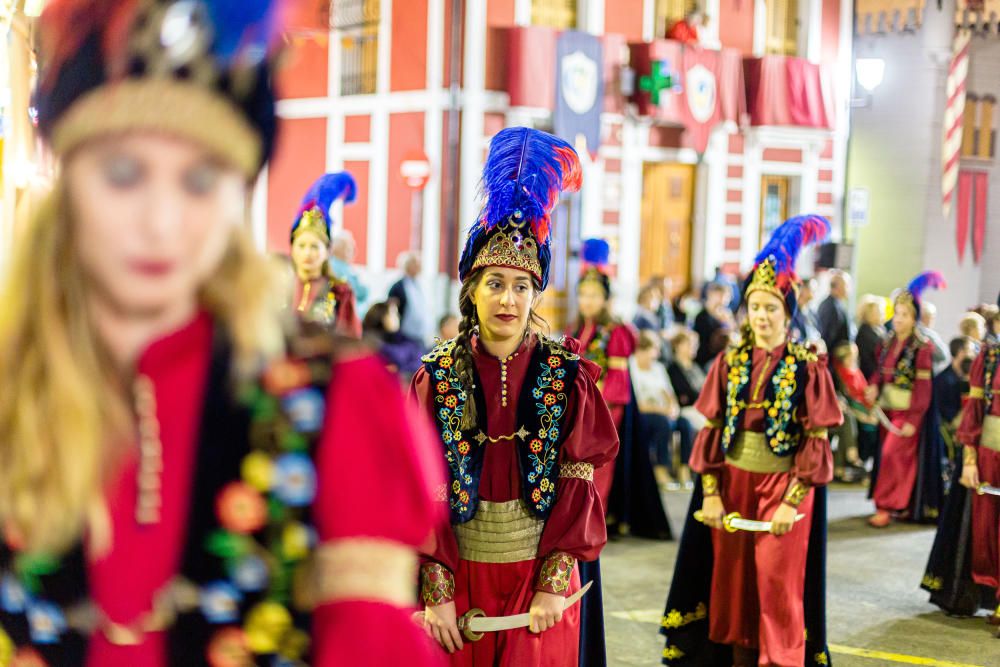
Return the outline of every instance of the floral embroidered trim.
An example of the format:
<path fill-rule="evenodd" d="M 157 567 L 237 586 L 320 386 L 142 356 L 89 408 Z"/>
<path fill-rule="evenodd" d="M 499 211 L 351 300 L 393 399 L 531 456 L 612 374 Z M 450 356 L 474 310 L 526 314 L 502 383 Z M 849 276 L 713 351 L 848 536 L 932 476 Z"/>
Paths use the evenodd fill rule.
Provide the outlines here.
<path fill-rule="evenodd" d="M 935 576 L 932 573 L 928 572 L 923 577 L 921 584 L 923 588 L 934 591 L 942 590 L 943 586 L 943 578 Z"/>
<path fill-rule="evenodd" d="M 581 479 L 587 481 L 593 481 L 594 477 L 594 468 L 593 464 L 585 462 L 574 462 L 570 463 L 564 463 L 560 465 L 560 478 L 570 478 Z"/>
<path fill-rule="evenodd" d="M 662 655 L 664 659 L 673 660 L 680 659 L 686 655 L 681 649 L 676 646 L 667 646 L 663 651 Z"/>
<path fill-rule="evenodd" d="M 597 364 L 602 370 L 600 382 L 604 382 L 603 381 L 608 369 L 607 345 L 610 338 L 610 327 L 603 327 L 599 335 L 595 335 L 593 339 L 586 349 L 585 358 Z"/>
<path fill-rule="evenodd" d="M 535 438 L 528 442 L 529 453 L 527 458 L 530 471 L 527 475 L 527 483 L 532 487 L 528 499 L 537 513 L 547 514 L 555 501 L 555 486 L 554 471 L 558 460 L 561 422 L 568 411 L 569 397 L 566 377 L 567 369 L 562 367 L 564 356 L 551 352 L 541 363 L 541 371 L 537 377 L 535 386 L 532 390 L 540 426 Z M 550 350 L 554 352 L 559 348 L 552 346 Z"/>
<path fill-rule="evenodd" d="M 975 448 L 967 445 L 963 446 L 963 455 L 962 459 L 963 465 L 978 465 L 978 456 Z"/>
<path fill-rule="evenodd" d="M 576 559 L 568 554 L 561 552 L 554 552 L 546 558 L 540 570 L 536 590 L 548 592 L 555 594 L 563 594 L 568 590 L 573 570 L 576 564 Z"/>
<path fill-rule="evenodd" d="M 728 450 L 729 445 L 735 437 L 741 407 L 739 397 L 749 383 L 751 366 L 750 345 L 745 345 L 727 352 L 727 360 L 729 368 L 727 387 L 725 425 L 723 430 L 722 439 L 723 451 Z"/>
<path fill-rule="evenodd" d="M 829 660 L 826 652 L 817 652 L 814 656 L 814 662 L 819 665 L 829 665 Z"/>
<path fill-rule="evenodd" d="M 797 479 L 791 483 L 784 496 L 783 502 L 793 507 L 797 507 L 801 504 L 808 492 L 809 488 Z"/>
<path fill-rule="evenodd" d="M 917 337 L 913 336 L 907 342 L 895 366 L 888 371 L 892 373 L 892 384 L 903 389 L 912 389 L 916 374 L 915 359 L 917 346 L 915 343 Z M 884 368 L 884 361 L 890 350 L 891 350 L 896 339 L 893 336 L 883 349 L 883 360 L 880 365 Z"/>
<path fill-rule="evenodd" d="M 421 598 L 426 606 L 438 606 L 454 600 L 455 586 L 454 574 L 440 563 L 426 563 L 421 568 Z"/>
<path fill-rule="evenodd" d="M 719 495 L 718 479 L 715 475 L 706 473 L 701 476 L 702 488 L 704 496 L 715 496 Z"/>
<path fill-rule="evenodd" d="M 707 616 L 707 608 L 704 602 L 699 602 L 696 607 L 695 610 L 686 614 L 682 614 L 679 610 L 672 610 L 663 617 L 661 621 L 661 627 L 670 629 L 682 627 L 696 621 L 705 619 Z"/>
<path fill-rule="evenodd" d="M 984 362 L 984 379 L 983 396 L 988 406 L 992 404 L 994 393 L 994 379 L 997 370 L 1000 365 L 1000 343 L 995 343 L 987 345 Z"/>
<path fill-rule="evenodd" d="M 771 379 L 775 394 L 774 402 L 767 411 L 768 418 L 765 432 L 771 449 L 778 455 L 787 453 L 798 440 L 788 429 L 793 420 L 793 414 L 791 400 L 798 387 L 796 373 L 798 369 L 797 360 L 793 354 L 788 354 L 779 363 Z"/>

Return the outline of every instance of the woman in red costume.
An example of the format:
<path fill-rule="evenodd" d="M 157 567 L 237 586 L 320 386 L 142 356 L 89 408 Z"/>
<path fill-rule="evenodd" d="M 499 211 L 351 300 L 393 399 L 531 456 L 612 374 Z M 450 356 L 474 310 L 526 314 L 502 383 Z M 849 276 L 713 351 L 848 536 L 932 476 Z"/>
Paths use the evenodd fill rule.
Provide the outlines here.
<path fill-rule="evenodd" d="M 547 338 L 533 330 L 534 307 L 547 282 L 549 266 L 549 216 L 561 190 L 580 188 L 580 165 L 576 153 L 565 141 L 529 128 L 508 128 L 492 139 L 483 174 L 484 209 L 468 236 L 459 269 L 462 286 L 459 305 L 462 318 L 459 337 L 436 346 L 413 379 L 412 393 L 436 422 L 451 480 L 441 493 L 451 512 L 451 525 L 439 533 L 421 568 L 426 628 L 451 655 L 451 665 L 475 667 L 561 667 L 578 662 L 579 604 L 566 607 L 566 598 L 580 589 L 577 560 L 595 560 L 605 542 L 604 501 L 593 480 L 614 459 L 618 442 L 611 416 L 595 384 L 600 370 L 580 358 L 574 349 Z M 491 618 L 530 613 L 529 626 L 489 632 L 475 642 L 458 630 L 457 617 L 477 608 Z"/>
<path fill-rule="evenodd" d="M 59 181 L 40 213 L 23 231 L 4 288 L 0 336 L 0 371 L 12 389 L 0 395 L 0 663 L 52 667 L 134 667 L 262 665 L 438 665 L 437 650 L 412 620 L 417 551 L 443 516 L 431 493 L 443 475 L 427 422 L 409 409 L 396 383 L 372 354 L 325 335 L 284 337 L 280 285 L 267 259 L 253 247 L 246 221 L 250 189 L 270 154 L 275 118 L 270 45 L 280 42 L 279 6 L 264 1 L 52 0 L 41 18 L 40 31 L 46 66 L 37 96 L 41 129 L 62 162 Z"/>
<path fill-rule="evenodd" d="M 291 254 L 295 280 L 293 307 L 297 315 L 304 320 L 320 324 L 343 335 L 360 339 L 362 331 L 361 322 L 357 315 L 355 296 L 349 282 L 332 274 L 329 261 L 331 231 L 330 208 L 336 201 L 353 202 L 357 191 L 354 179 L 347 171 L 323 175 L 315 182 L 304 197 L 291 229 Z"/>
<path fill-rule="evenodd" d="M 889 422 L 881 428 L 880 449 L 872 476 L 872 495 L 877 511 L 868 521 L 873 527 L 882 528 L 890 524 L 894 516 L 914 521 L 937 520 L 943 492 L 941 474 L 941 440 L 932 403 L 933 396 L 932 367 L 933 345 L 917 330 L 922 292 L 928 288 L 942 288 L 946 285 L 939 272 L 926 272 L 919 275 L 895 297 L 891 334 L 878 350 L 879 367 L 875 376 L 870 379 L 870 397 L 876 397 Z"/>
<path fill-rule="evenodd" d="M 648 445 L 637 436 L 636 420 L 640 418 L 633 396 L 628 360 L 636 349 L 637 337 L 634 329 L 610 315 L 611 279 L 607 269 L 610 251 L 608 243 L 602 239 L 588 239 L 583 242 L 581 254 L 584 269 L 577 288 L 578 314 L 575 330 L 566 332 L 581 342 L 585 357 L 601 367 L 601 376 L 598 384 L 614 418 L 622 444 L 612 479 L 603 480 L 610 485 L 608 513 L 608 528 L 617 534 L 627 534 L 660 539 L 672 539 L 671 530 L 660 497 L 652 467 Z"/>
<path fill-rule="evenodd" d="M 832 479 L 832 456 L 826 430 L 841 423 L 842 417 L 825 357 L 789 339 L 789 323 L 796 309 L 798 280 L 793 267 L 801 246 L 825 238 L 830 224 L 819 216 L 804 216 L 784 222 L 758 256 L 757 262 L 744 287 L 748 321 L 740 345 L 725 350 L 714 362 L 695 407 L 709 420 L 697 437 L 690 463 L 702 478 L 684 534 L 662 628 L 668 642 L 663 654 L 665 665 L 681 664 L 796 667 L 829 664 L 825 641 L 823 592 L 826 513 L 824 486 Z"/>

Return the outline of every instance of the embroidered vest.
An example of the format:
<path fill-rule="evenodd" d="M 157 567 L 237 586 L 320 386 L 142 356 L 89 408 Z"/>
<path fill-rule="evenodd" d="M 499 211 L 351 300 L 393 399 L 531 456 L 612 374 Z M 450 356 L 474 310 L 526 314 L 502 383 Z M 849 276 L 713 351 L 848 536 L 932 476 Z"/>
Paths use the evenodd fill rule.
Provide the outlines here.
<path fill-rule="evenodd" d="M 984 362 L 984 380 L 983 384 L 984 396 L 987 412 L 991 407 L 994 394 L 994 380 L 998 366 L 1000 363 L 1000 342 L 992 342 L 987 345 Z"/>
<path fill-rule="evenodd" d="M 817 356 L 804 345 L 790 340 L 786 345 L 785 351 L 769 379 L 765 379 L 763 400 L 752 406 L 763 408 L 765 415 L 765 437 L 773 453 L 779 456 L 789 456 L 796 450 L 803 429 L 796 418 L 797 407 L 801 402 L 807 380 L 807 364 L 817 360 Z M 722 439 L 723 450 L 727 451 L 735 439 L 741 413 L 748 408 L 751 393 L 750 380 L 753 345 L 744 344 L 726 351 L 726 360 L 729 370 L 726 393 L 726 413 Z"/>
<path fill-rule="evenodd" d="M 559 473 L 559 452 L 568 432 L 565 421 L 579 365 L 579 357 L 554 342 L 540 337 L 531 357 L 517 405 L 517 421 L 520 430 L 515 434 L 524 500 L 532 514 L 541 519 L 547 518 L 555 501 L 556 483 Z M 423 358 L 425 370 L 434 381 L 434 420 L 440 434 L 450 478 L 448 497 L 452 523 L 462 524 L 474 517 L 479 503 L 479 486 L 486 446 L 488 448 L 487 409 L 477 372 L 473 369 L 476 380 L 473 398 L 476 406 L 477 422 L 474 432 L 462 432 L 461 423 L 470 395 L 455 372 L 454 360 L 455 340 L 449 340 L 440 344 Z"/>
<path fill-rule="evenodd" d="M 306 667 L 310 654 L 310 608 L 301 586 L 309 576 L 316 536 L 310 524 L 311 506 L 317 489 L 312 453 L 322 427 L 331 363 L 328 353 L 304 360 L 278 362 L 267 369 L 259 381 L 240 389 L 234 401 L 230 372 L 230 346 L 218 339 L 213 349 L 196 458 L 187 533 L 178 577 L 167 586 L 172 592 L 183 591 L 187 603 L 175 605 L 176 619 L 166 630 L 169 666 L 281 665 Z M 79 544 L 59 559 L 31 557 L 0 547 L 0 659 L 7 651 L 40 659 L 47 667 L 77 667 L 85 662 L 87 635 L 78 622 L 88 605 L 84 550 Z"/>
<path fill-rule="evenodd" d="M 330 278 L 322 284 L 311 304 L 303 311 L 298 311 L 300 317 L 307 321 L 325 325 L 332 325 L 336 322 L 337 314 L 340 305 L 337 299 L 335 288 L 339 281 L 338 279 Z M 298 310 L 298 303 L 293 306 Z M 304 290 L 312 288 L 304 286 Z"/>
<path fill-rule="evenodd" d="M 916 366 L 916 354 L 925 342 L 915 330 L 906 342 L 892 371 L 891 384 L 902 389 L 912 390 L 917 371 Z M 892 334 L 882 349 L 879 362 L 880 375 L 885 373 L 885 362 L 896 340 L 895 334 Z"/>

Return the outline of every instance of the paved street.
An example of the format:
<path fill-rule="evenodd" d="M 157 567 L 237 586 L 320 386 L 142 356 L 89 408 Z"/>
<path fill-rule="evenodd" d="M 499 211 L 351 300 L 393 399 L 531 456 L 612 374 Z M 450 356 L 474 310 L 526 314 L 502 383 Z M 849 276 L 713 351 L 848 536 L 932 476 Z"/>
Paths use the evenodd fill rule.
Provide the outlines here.
<path fill-rule="evenodd" d="M 864 520 L 871 508 L 860 488 L 840 488 L 831 492 L 828 561 L 828 622 L 833 661 L 837 667 L 873 667 L 912 664 L 942 667 L 1000 667 L 1000 639 L 993 639 L 983 619 L 950 619 L 927 602 L 927 595 L 918 588 L 933 537 L 932 528 L 895 525 L 881 532 L 866 527 Z M 671 576 L 678 544 L 629 539 L 608 544 L 603 559 L 609 662 L 614 666 L 659 664 L 658 656 L 663 644 L 657 630 Z M 667 494 L 667 503 L 674 528 L 679 531 L 690 494 L 676 492 Z"/>

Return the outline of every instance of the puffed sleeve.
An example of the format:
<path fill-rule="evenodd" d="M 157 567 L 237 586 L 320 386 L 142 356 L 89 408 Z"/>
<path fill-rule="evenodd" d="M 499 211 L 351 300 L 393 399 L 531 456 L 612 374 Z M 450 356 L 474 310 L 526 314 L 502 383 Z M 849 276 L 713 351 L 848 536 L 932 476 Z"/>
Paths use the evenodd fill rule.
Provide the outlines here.
<path fill-rule="evenodd" d="M 798 411 L 798 419 L 803 429 L 802 440 L 794 456 L 786 500 L 796 505 L 794 493 L 796 483 L 805 488 L 829 483 L 833 477 L 833 459 L 827 429 L 839 426 L 843 420 L 832 377 L 828 369 L 826 355 L 820 355 L 817 361 L 808 362 L 806 376 L 807 382 Z"/>
<path fill-rule="evenodd" d="M 912 390 L 910 406 L 907 417 L 908 422 L 919 428 L 926 412 L 930 408 L 933 390 L 933 375 L 932 371 L 934 346 L 929 342 L 925 342 L 917 350 L 915 361 L 915 377 Z"/>
<path fill-rule="evenodd" d="M 336 318 L 336 330 L 342 335 L 354 338 L 362 338 L 362 324 L 357 313 L 355 293 L 347 281 L 336 281 L 332 288 L 337 301 Z"/>
<path fill-rule="evenodd" d="M 539 556 L 546 557 L 557 551 L 579 560 L 595 560 L 606 542 L 605 497 L 595 480 L 600 478 L 606 470 L 611 469 L 619 446 L 619 438 L 609 410 L 591 376 L 582 367 L 575 380 L 573 398 L 567 419 L 571 429 L 563 443 L 560 454 L 560 472 L 555 503 L 546 524 L 539 546 Z"/>
<path fill-rule="evenodd" d="M 988 407 L 984 399 L 985 383 L 985 360 L 988 347 L 984 346 L 983 349 L 974 361 L 970 371 L 969 381 L 970 385 L 969 398 L 964 405 L 961 421 L 955 438 L 964 446 L 979 447 L 983 424 Z"/>
<path fill-rule="evenodd" d="M 415 608 L 414 596 L 419 547 L 444 519 L 441 504 L 432 500 L 433 489 L 444 482 L 441 456 L 426 418 L 406 403 L 396 379 L 389 375 L 376 357 L 367 353 L 335 362 L 327 398 L 324 426 L 316 457 L 318 483 L 315 510 L 316 527 L 322 544 L 319 561 L 336 592 L 316 608 L 312 619 L 316 666 L 376 664 L 442 665 L 440 653 L 410 617 Z"/>
<path fill-rule="evenodd" d="M 613 406 L 625 406 L 631 401 L 631 386 L 628 368 L 628 359 L 634 351 L 636 346 L 636 338 L 634 332 L 628 325 L 620 324 L 613 328 L 610 332 L 606 350 L 608 367 L 603 381 L 602 392 L 607 403 Z"/>
<path fill-rule="evenodd" d="M 424 604 L 436 605 L 451 601 L 454 593 L 454 573 L 458 566 L 459 556 L 457 541 L 450 522 L 442 521 L 437 524 L 431 539 L 421 548 L 421 594 Z M 428 373 L 422 365 L 414 375 L 410 387 L 410 399 L 424 415 L 433 415 L 435 394 L 433 379 Z M 447 485 L 443 481 L 435 491 L 435 500 L 447 516 Z M 437 459 L 443 462 L 442 446 L 439 435 L 435 432 L 433 436 Z"/>
<path fill-rule="evenodd" d="M 714 476 L 716 480 L 725 463 L 725 456 L 722 446 L 722 437 L 725 415 L 725 398 L 729 368 L 723 352 L 717 356 L 710 369 L 702 389 L 693 406 L 706 417 L 707 421 L 705 425 L 696 436 L 689 462 L 691 469 L 703 475 L 703 488 L 706 481 L 706 475 Z M 713 491 L 710 483 L 705 492 Z"/>

